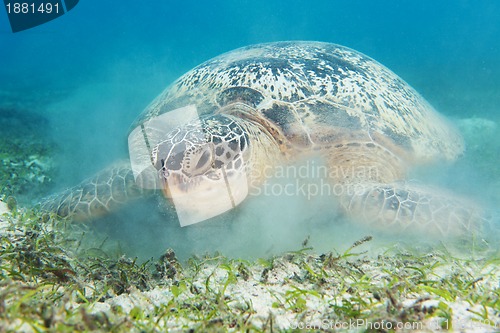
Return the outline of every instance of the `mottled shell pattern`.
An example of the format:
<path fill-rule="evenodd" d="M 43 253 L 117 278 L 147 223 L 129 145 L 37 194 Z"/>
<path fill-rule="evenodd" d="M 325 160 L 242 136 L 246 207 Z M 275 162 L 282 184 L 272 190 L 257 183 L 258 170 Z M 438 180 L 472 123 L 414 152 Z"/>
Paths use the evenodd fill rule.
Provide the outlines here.
<path fill-rule="evenodd" d="M 387 140 L 388 145 L 405 159 L 414 162 L 425 162 L 439 158 L 452 160 L 463 153 L 464 145 L 459 133 L 412 88 L 394 73 L 376 61 L 356 51 L 339 45 L 317 42 L 296 42 L 292 41 L 254 45 L 238 49 L 216 57 L 198 66 L 178 79 L 150 104 L 135 123 L 134 127 L 154 117 L 174 109 L 193 104 L 197 106 L 199 115 L 217 113 L 228 103 L 241 100 L 254 107 L 262 118 L 276 125 L 288 141 L 288 146 L 303 150 L 312 149 L 327 142 L 341 142 L 344 136 L 360 133 L 375 141 Z"/>

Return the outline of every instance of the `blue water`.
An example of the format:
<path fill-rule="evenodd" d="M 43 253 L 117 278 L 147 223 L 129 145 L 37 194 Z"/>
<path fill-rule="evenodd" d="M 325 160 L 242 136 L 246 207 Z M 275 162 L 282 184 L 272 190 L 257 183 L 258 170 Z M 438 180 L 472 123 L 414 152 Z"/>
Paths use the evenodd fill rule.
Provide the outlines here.
<path fill-rule="evenodd" d="M 497 121 L 500 117 L 500 1 L 404 1 L 398 0 L 376 1 L 271 1 L 267 0 L 239 1 L 162 1 L 158 0 L 140 1 L 82 0 L 74 9 L 57 19 L 29 30 L 13 34 L 10 30 L 5 11 L 0 8 L 0 98 L 29 106 L 49 119 L 53 136 L 60 146 L 60 153 L 56 158 L 60 169 L 59 188 L 71 185 L 118 159 L 127 157 L 126 136 L 130 125 L 143 108 L 173 80 L 194 66 L 221 53 L 250 44 L 282 40 L 315 40 L 342 44 L 367 54 L 393 70 L 415 88 L 441 112 L 452 118 L 481 117 Z"/>

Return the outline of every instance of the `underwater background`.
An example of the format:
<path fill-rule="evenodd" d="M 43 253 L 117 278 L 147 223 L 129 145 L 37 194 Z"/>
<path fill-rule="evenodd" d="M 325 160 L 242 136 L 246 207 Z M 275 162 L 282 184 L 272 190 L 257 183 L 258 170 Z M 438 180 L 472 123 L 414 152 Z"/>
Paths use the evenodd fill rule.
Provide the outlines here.
<path fill-rule="evenodd" d="M 51 165 L 56 171 L 50 181 L 41 180 L 35 184 L 23 184 L 22 193 L 13 193 L 21 204 L 32 205 L 42 196 L 75 184 L 117 160 L 127 158 L 127 134 L 133 121 L 148 104 L 175 79 L 193 67 L 217 55 L 245 45 L 284 40 L 314 40 L 340 44 L 357 50 L 379 61 L 400 76 L 426 98 L 437 110 L 455 121 L 465 135 L 468 146 L 467 156 L 453 167 L 440 165 L 417 172 L 418 176 L 451 188 L 498 209 L 500 174 L 498 165 L 500 152 L 498 124 L 500 116 L 500 1 L 261 1 L 130 1 L 81 1 L 74 9 L 57 19 L 26 31 L 11 33 L 5 10 L 0 10 L 0 138 L 5 142 L 14 142 L 19 151 L 33 149 L 51 156 L 50 163 L 34 159 L 32 165 Z M 278 198 L 273 201 L 252 203 L 242 212 L 231 213 L 221 221 L 182 229 L 166 214 L 160 212 L 157 202 L 145 202 L 116 215 L 103 227 L 108 235 L 116 236 L 116 230 L 123 231 L 124 252 L 145 257 L 159 255 L 168 245 L 186 255 L 197 251 L 218 250 L 245 256 L 251 247 L 259 256 L 272 248 L 280 250 L 300 247 L 301 241 L 310 235 L 312 244 L 346 238 L 351 228 L 336 229 L 330 223 L 334 214 L 327 201 L 305 202 L 300 198 Z M 3 195 L 6 191 L 14 171 L 2 172 Z M 1 148 L 2 160 L 11 159 L 14 152 Z M 13 163 L 3 163 L 4 171 Z M 37 190 L 44 182 L 50 185 Z M 45 144 L 49 152 L 39 148 Z"/>

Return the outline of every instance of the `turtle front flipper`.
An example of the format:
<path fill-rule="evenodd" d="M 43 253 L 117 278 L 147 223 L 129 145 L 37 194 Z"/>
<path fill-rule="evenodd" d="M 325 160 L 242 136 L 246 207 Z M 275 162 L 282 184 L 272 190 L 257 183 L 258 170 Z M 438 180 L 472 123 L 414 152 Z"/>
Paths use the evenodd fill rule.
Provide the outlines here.
<path fill-rule="evenodd" d="M 56 214 L 61 217 L 68 217 L 74 220 L 86 220 L 104 215 L 123 205 L 131 200 L 136 199 L 144 195 L 144 189 L 136 185 L 133 172 L 128 161 L 113 165 L 90 178 L 73 187 L 56 194 L 52 195 L 41 200 L 39 206 L 42 211 L 51 212 Z"/>
<path fill-rule="evenodd" d="M 485 211 L 474 203 L 468 200 L 438 189 L 400 182 L 390 184 L 370 183 L 366 184 L 346 185 L 340 198 L 342 208 L 357 220 L 379 229 L 393 231 L 397 233 L 403 233 L 427 235 L 433 237 L 453 237 L 482 233 L 484 228 L 490 223 Z"/>

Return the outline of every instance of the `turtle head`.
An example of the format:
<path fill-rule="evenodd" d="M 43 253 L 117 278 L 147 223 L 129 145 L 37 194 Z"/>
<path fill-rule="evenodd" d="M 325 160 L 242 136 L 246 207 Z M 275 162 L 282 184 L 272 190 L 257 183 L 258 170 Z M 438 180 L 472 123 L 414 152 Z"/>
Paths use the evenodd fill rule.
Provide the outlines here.
<path fill-rule="evenodd" d="M 184 198 L 194 206 L 199 205 L 208 207 L 215 206 L 219 196 L 229 196 L 235 206 L 235 194 L 231 184 L 241 183 L 245 178 L 245 159 L 249 153 L 248 136 L 242 127 L 234 117 L 219 114 L 197 119 L 170 132 L 164 141 L 157 144 L 152 151 L 152 162 L 158 173 L 163 185 L 163 191 L 166 197 L 172 199 L 177 208 L 176 199 Z"/>

